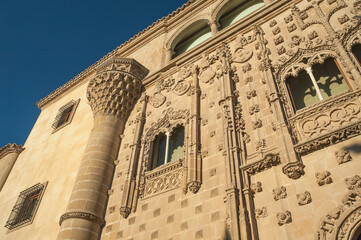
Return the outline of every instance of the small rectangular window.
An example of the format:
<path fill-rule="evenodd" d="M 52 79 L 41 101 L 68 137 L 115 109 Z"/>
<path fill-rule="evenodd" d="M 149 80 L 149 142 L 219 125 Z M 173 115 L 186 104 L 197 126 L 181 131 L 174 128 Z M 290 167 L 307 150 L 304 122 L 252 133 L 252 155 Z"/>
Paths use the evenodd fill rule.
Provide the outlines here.
<path fill-rule="evenodd" d="M 77 106 L 80 100 L 79 98 L 77 101 L 73 100 L 66 104 L 62 107 L 60 108 L 52 126 L 54 130 L 54 132 L 67 125 L 70 124 L 71 121 L 73 117 Z"/>
<path fill-rule="evenodd" d="M 39 204 L 45 188 L 46 184 L 41 184 L 39 183 L 21 192 L 15 205 L 13 208 L 8 220 L 6 223 L 5 227 L 11 230 L 15 228 L 19 227 L 27 223 L 31 223 L 32 222 Z"/>

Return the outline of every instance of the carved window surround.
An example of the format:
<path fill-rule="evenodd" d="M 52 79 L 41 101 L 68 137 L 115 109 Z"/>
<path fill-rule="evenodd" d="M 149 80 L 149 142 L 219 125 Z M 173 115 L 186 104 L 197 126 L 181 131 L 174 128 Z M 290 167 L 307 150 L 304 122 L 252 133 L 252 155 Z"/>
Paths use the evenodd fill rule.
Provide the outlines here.
<path fill-rule="evenodd" d="M 54 133 L 61 129 L 70 124 L 74 116 L 76 110 L 79 103 L 80 99 L 76 100 L 73 100 L 69 102 L 60 108 L 55 119 L 53 125 L 52 123 L 52 128 L 54 129 L 52 133 Z M 64 116 L 62 115 L 66 114 L 69 116 Z M 62 118 L 66 117 L 66 119 L 65 120 Z M 70 110 L 70 111 L 67 110 L 71 109 Z"/>
<path fill-rule="evenodd" d="M 143 144 L 142 169 L 140 174 L 139 185 L 140 197 L 142 198 L 149 197 L 162 192 L 179 187 L 181 182 L 186 178 L 186 174 L 183 174 L 185 168 L 187 169 L 186 165 L 187 161 L 188 143 L 187 139 L 189 138 L 188 133 L 189 131 L 188 126 L 189 110 L 173 110 L 173 108 L 169 108 L 163 112 L 164 117 L 151 125 L 151 127 L 147 130 L 143 140 Z M 167 163 L 152 170 L 148 170 L 149 168 L 152 155 L 153 144 L 155 137 L 161 133 L 167 132 L 171 132 L 179 125 L 184 126 L 184 142 L 185 152 L 184 159 Z"/>

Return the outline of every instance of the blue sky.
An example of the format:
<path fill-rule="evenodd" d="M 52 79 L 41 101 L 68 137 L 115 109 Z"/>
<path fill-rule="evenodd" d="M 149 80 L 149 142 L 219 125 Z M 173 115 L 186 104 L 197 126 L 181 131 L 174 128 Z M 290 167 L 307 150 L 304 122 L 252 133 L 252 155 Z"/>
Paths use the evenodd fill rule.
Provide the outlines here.
<path fill-rule="evenodd" d="M 63 84 L 124 42 L 160 18 L 167 15 L 186 2 L 186 0 L 163 0 L 151 1 L 141 0 L 135 1 L 111 0 L 107 1 L 79 0 L 40 0 L 27 1 L 7 0 L 0 0 L 0 127 L 0 148 L 8 143 L 24 144 L 40 112 L 35 103 Z"/>

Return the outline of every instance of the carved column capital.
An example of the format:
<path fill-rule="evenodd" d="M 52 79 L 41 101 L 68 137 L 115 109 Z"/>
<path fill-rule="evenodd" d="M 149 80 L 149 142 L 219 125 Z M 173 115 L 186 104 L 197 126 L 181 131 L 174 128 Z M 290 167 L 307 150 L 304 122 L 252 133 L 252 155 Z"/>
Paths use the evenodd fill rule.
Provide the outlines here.
<path fill-rule="evenodd" d="M 106 62 L 98 68 L 96 76 L 90 80 L 87 90 L 87 97 L 92 110 L 95 117 L 109 115 L 116 116 L 122 118 L 127 116 L 134 104 L 141 94 L 142 85 L 141 81 L 149 72 L 146 68 L 133 59 L 121 58 L 115 57 Z"/>
<path fill-rule="evenodd" d="M 8 143 L 8 144 L 1 148 L 0 149 L 0 159 L 4 157 L 8 154 L 11 153 L 17 153 L 19 154 L 25 149 L 21 146 L 23 145 L 12 144 Z"/>

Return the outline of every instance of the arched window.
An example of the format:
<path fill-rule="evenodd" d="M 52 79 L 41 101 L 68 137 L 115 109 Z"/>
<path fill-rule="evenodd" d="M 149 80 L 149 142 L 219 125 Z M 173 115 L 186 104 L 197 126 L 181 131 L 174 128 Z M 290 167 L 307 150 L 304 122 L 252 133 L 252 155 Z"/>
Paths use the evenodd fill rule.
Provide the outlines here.
<path fill-rule="evenodd" d="M 354 56 L 358 62 L 361 67 L 361 44 L 356 44 L 352 46 L 351 51 Z"/>
<path fill-rule="evenodd" d="M 149 169 L 150 170 L 154 169 L 160 166 L 169 162 L 184 159 L 184 126 L 178 126 L 170 133 L 162 133 L 157 135 L 153 143 L 152 160 Z"/>
<path fill-rule="evenodd" d="M 241 4 L 234 7 L 229 6 L 225 5 L 225 10 L 222 11 L 226 12 L 219 18 L 219 22 L 221 29 L 225 28 L 230 25 L 234 23 L 248 15 L 258 9 L 264 5 L 264 2 L 261 0 L 250 0 L 242 3 Z"/>
<path fill-rule="evenodd" d="M 212 34 L 210 26 L 209 26 L 207 21 L 203 20 L 201 20 L 192 24 L 180 33 L 178 40 L 176 37 L 175 41 L 176 43 L 173 49 L 173 54 L 172 58 L 176 57 L 185 52 L 193 48 L 208 39 L 212 37 Z"/>
<path fill-rule="evenodd" d="M 292 101 L 295 110 L 298 110 L 323 100 L 327 98 L 338 94 L 345 91 L 349 90 L 350 88 L 344 76 L 338 66 L 337 62 L 331 58 L 327 58 L 323 64 L 316 64 L 300 72 L 297 77 L 287 77 L 286 82 Z"/>

